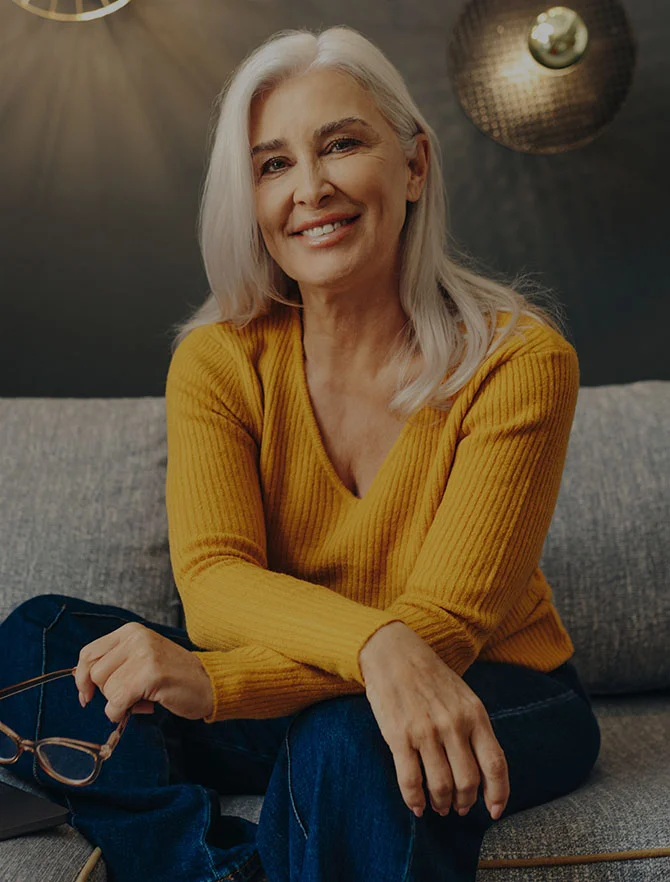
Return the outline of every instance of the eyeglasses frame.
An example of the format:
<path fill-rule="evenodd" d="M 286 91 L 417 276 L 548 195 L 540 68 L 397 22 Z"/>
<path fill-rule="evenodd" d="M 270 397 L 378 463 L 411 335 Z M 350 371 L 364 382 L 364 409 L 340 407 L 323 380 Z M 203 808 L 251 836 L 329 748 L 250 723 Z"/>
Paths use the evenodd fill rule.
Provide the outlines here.
<path fill-rule="evenodd" d="M 54 737 L 34 740 L 24 739 L 0 721 L 0 730 L 16 744 L 19 752 L 10 760 L 0 759 L 0 765 L 11 765 L 16 762 L 24 751 L 32 752 L 45 773 L 62 783 L 74 786 L 85 786 L 92 783 L 97 777 L 104 761 L 111 756 L 125 729 L 131 714 L 130 708 L 124 714 L 117 726 L 103 745 L 77 739 Z M 39 748 L 40 744 L 53 744 L 73 747 L 94 756 L 95 768 L 87 778 L 81 781 L 75 781 L 61 775 L 49 768 L 46 760 L 40 755 Z M 0 689 L 0 700 L 36 686 L 73 674 L 77 671 L 75 667 L 55 671 L 23 681 L 14 685 Z"/>

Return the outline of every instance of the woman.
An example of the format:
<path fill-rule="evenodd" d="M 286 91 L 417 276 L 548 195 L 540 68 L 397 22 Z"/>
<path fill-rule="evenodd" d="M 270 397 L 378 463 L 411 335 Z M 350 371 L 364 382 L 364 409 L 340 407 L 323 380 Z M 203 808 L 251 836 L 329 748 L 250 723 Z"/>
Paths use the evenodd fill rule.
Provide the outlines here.
<path fill-rule="evenodd" d="M 240 66 L 224 93 L 202 205 L 200 242 L 213 293 L 178 333 L 167 380 L 168 468 L 166 490 L 171 558 L 185 613 L 186 632 L 149 623 L 127 611 L 49 595 L 23 603 L 3 625 L 6 645 L 16 646 L 34 628 L 53 668 L 73 664 L 81 703 L 100 702 L 114 723 L 130 708 L 135 713 L 115 753 L 90 788 L 54 790 L 71 806 L 73 823 L 102 848 L 113 880 L 352 882 L 367 880 L 474 880 L 483 836 L 495 819 L 569 793 L 585 780 L 597 758 L 601 733 L 573 663 L 574 648 L 538 564 L 558 493 L 579 386 L 578 357 L 552 317 L 512 288 L 471 273 L 444 253 L 445 213 L 437 138 L 407 92 L 400 75 L 376 47 L 348 27 L 288 32 L 273 36 Z M 218 793 L 265 793 L 259 824 L 218 816 Z"/>

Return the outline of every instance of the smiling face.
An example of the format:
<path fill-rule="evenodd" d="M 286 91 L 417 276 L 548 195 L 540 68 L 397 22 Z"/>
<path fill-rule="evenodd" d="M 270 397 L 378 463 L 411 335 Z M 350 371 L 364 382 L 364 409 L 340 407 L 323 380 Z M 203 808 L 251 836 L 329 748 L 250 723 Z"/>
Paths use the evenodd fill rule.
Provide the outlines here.
<path fill-rule="evenodd" d="M 426 171 L 409 166 L 395 133 L 368 94 L 351 76 L 332 70 L 321 70 L 291 78 L 253 100 L 250 115 L 249 140 L 253 152 L 256 216 L 268 252 L 288 276 L 297 281 L 303 294 L 312 289 L 340 291 L 364 289 L 367 280 L 374 280 L 375 285 L 396 283 L 399 238 L 406 216 L 406 201 L 419 199 Z M 331 214 L 357 219 L 324 236 L 316 238 L 294 232 L 305 224 L 323 223 Z"/>

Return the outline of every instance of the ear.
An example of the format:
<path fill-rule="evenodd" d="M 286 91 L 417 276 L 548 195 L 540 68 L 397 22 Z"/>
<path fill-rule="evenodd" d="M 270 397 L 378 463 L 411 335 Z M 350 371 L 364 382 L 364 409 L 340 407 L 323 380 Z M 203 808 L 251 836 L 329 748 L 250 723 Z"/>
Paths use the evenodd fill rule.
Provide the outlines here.
<path fill-rule="evenodd" d="M 424 133 L 416 134 L 417 150 L 416 155 L 412 160 L 408 160 L 408 177 L 406 195 L 406 201 L 417 202 L 422 193 L 428 173 L 430 158 L 429 141 L 428 136 Z"/>

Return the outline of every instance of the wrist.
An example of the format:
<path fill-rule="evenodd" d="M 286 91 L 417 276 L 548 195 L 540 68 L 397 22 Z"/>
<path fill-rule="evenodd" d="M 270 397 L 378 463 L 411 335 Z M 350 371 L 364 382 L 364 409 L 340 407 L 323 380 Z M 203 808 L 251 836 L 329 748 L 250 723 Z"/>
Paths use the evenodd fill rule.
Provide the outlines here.
<path fill-rule="evenodd" d="M 408 627 L 403 622 L 395 620 L 384 625 L 371 635 L 359 652 L 358 660 L 361 671 L 365 677 L 363 669 L 364 664 L 369 665 L 372 659 L 381 652 L 386 645 L 388 640 L 394 640 L 398 630 L 403 629 Z"/>
<path fill-rule="evenodd" d="M 192 653 L 197 660 L 200 672 L 200 692 L 201 698 L 200 702 L 201 712 L 201 718 L 204 719 L 211 717 L 214 709 L 214 689 L 212 681 L 206 668 L 202 660 L 197 653 Z"/>

